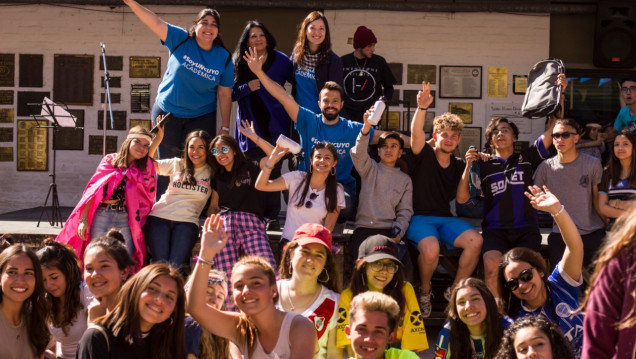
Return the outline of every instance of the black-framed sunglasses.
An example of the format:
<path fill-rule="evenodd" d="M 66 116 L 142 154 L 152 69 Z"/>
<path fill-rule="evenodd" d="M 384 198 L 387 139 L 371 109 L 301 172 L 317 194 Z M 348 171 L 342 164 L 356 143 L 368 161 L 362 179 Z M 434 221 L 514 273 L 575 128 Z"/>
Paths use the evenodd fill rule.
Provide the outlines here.
<path fill-rule="evenodd" d="M 514 291 L 518 289 L 519 287 L 519 281 L 526 283 L 532 280 L 534 275 L 533 276 L 533 271 L 534 267 L 529 267 L 531 268 L 526 269 L 521 272 L 517 278 L 512 278 L 508 280 L 505 284 L 505 285 L 510 291 Z"/>
<path fill-rule="evenodd" d="M 217 156 L 222 153 L 225 154 L 229 153 L 230 149 L 229 147 L 224 145 L 224 146 L 221 147 L 221 151 L 220 152 L 218 148 L 214 148 L 211 150 L 211 154 L 216 157 Z"/>
<path fill-rule="evenodd" d="M 564 133 L 552 133 L 551 135 L 553 139 L 558 139 L 560 138 L 567 139 L 572 135 L 576 135 L 576 133 L 566 132 L 562 132 Z"/>
<path fill-rule="evenodd" d="M 317 199 L 318 195 L 319 194 L 315 193 L 312 192 L 309 197 L 309 200 L 305 203 L 305 207 L 308 208 L 308 209 L 313 207 L 313 201 Z"/>

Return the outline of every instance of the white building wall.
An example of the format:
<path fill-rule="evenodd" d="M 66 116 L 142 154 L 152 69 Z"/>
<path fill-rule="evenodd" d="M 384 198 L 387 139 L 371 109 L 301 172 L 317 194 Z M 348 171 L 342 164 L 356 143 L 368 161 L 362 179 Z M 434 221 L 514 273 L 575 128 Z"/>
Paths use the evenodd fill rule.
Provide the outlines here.
<path fill-rule="evenodd" d="M 77 8 L 42 5 L 3 6 L 0 16 L 0 53 L 15 53 L 15 87 L 1 90 L 14 89 L 14 107 L 17 107 L 17 91 L 53 91 L 53 54 L 91 54 L 95 56 L 93 106 L 70 106 L 71 109 L 85 109 L 84 151 L 57 151 L 57 183 L 61 206 L 74 206 L 79 199 L 86 183 L 101 159 L 101 155 L 88 155 L 88 135 L 102 135 L 97 128 L 97 111 L 101 108 L 100 95 L 103 91 L 99 80 L 103 73 L 99 68 L 101 51 L 98 43 L 105 42 L 108 56 L 124 56 L 123 71 L 110 71 L 111 76 L 121 77 L 121 88 L 112 88 L 111 93 L 121 93 L 121 104 L 113 104 L 113 110 L 128 111 L 127 119 L 149 118 L 149 114 L 130 114 L 130 84 L 151 84 L 151 99 L 154 99 L 160 79 L 129 79 L 128 74 L 128 56 L 161 56 L 162 74 L 168 59 L 168 52 L 155 36 L 126 9 L 126 14 L 122 13 L 123 7 L 87 7 Z M 404 64 L 403 84 L 396 89 L 418 89 L 418 85 L 406 84 L 406 64 L 484 66 L 482 100 L 466 100 L 436 99 L 435 113 L 447 112 L 449 102 L 473 102 L 473 126 L 485 126 L 486 104 L 494 102 L 522 104 L 523 96 L 512 95 L 512 74 L 526 74 L 533 63 L 548 56 L 549 42 L 549 15 L 530 16 L 489 13 L 427 13 L 339 10 L 326 12 L 330 23 L 334 52 L 343 55 L 353 50 L 346 40 L 352 36 L 357 26 L 363 24 L 372 29 L 378 38 L 376 53 L 385 57 L 388 62 L 400 62 Z M 16 170 L 17 142 L 16 120 L 28 118 L 19 116 L 11 124 L 1 123 L 0 127 L 14 127 L 14 142 L 1 142 L 0 146 L 14 146 L 14 162 L 0 162 L 3 180 L 0 186 L 1 213 L 38 206 L 44 201 L 50 181 L 49 172 L 20 172 Z M 43 88 L 18 88 L 19 54 L 44 54 Z M 487 98 L 487 74 L 488 66 L 509 68 L 509 89 L 507 98 Z M 151 6 L 154 12 L 174 15 L 161 15 L 165 20 L 187 28 L 200 7 Z M 544 124 L 541 120 L 532 126 L 532 134 L 520 136 L 526 140 L 536 137 Z M 121 145 L 127 131 L 108 131 L 108 135 L 117 135 Z M 52 169 L 53 152 L 49 145 L 49 169 Z M 0 108 L 12 107 L 0 104 Z M 53 141 L 49 134 L 49 144 Z"/>

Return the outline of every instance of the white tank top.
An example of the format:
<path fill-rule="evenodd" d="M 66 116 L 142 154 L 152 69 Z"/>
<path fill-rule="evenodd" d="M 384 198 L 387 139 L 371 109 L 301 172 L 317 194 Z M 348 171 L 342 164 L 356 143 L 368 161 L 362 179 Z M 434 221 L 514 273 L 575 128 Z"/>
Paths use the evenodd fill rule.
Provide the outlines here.
<path fill-rule="evenodd" d="M 289 335 L 292 322 L 296 316 L 302 316 L 299 314 L 287 312 L 282 322 L 277 342 L 273 350 L 269 354 L 265 352 L 260 343 L 259 339 L 257 337 L 256 339 L 254 351 L 252 355 L 248 356 L 247 342 L 243 344 L 240 349 L 244 359 L 291 359 L 291 344 L 289 339 Z"/>

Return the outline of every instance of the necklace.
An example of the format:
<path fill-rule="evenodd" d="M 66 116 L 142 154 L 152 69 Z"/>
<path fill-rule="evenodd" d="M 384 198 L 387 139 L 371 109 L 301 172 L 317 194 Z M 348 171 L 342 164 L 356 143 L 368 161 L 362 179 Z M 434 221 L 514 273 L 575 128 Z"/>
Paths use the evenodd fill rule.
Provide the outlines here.
<path fill-rule="evenodd" d="M 290 307 L 290 311 L 293 312 L 295 311 L 295 308 L 290 294 L 289 283 L 286 283 L 287 300 Z M 319 290 L 315 292 L 310 299 L 309 304 L 313 303 L 320 292 L 320 290 Z"/>
<path fill-rule="evenodd" d="M 356 63 L 357 68 L 360 70 L 358 76 L 363 76 L 366 65 L 368 58 L 365 58 L 365 60 L 361 68 L 358 62 L 358 60 L 355 55 L 353 56 Z"/>

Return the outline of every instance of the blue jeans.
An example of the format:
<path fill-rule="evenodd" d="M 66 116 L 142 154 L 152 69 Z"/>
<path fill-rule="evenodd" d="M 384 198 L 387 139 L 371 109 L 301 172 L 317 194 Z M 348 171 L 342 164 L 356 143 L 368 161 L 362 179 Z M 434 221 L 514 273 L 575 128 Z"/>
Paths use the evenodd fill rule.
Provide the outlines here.
<path fill-rule="evenodd" d="M 164 137 L 158 148 L 158 159 L 168 159 L 181 156 L 184 146 L 185 139 L 190 132 L 197 130 L 204 130 L 213 138 L 216 134 L 216 111 L 194 118 L 181 118 L 173 116 L 171 120 L 164 125 Z M 160 198 L 166 190 L 169 184 L 169 177 L 165 176 L 158 176 L 157 181 L 156 201 Z M 157 116 L 168 113 L 163 110 L 155 103 L 152 109 L 151 120 L 155 123 Z"/>
<path fill-rule="evenodd" d="M 153 262 L 166 261 L 177 267 L 188 264 L 194 246 L 198 240 L 199 232 L 199 226 L 190 222 L 185 222 L 173 221 L 153 216 L 148 216 L 144 229 L 146 243 L 151 253 Z"/>
<path fill-rule="evenodd" d="M 119 211 L 99 206 L 96 210 L 92 219 L 90 236 L 91 241 L 106 235 L 109 230 L 114 227 L 121 232 L 125 240 L 125 244 L 131 256 L 133 255 L 135 248 L 128 222 L 128 213 L 125 211 Z"/>

